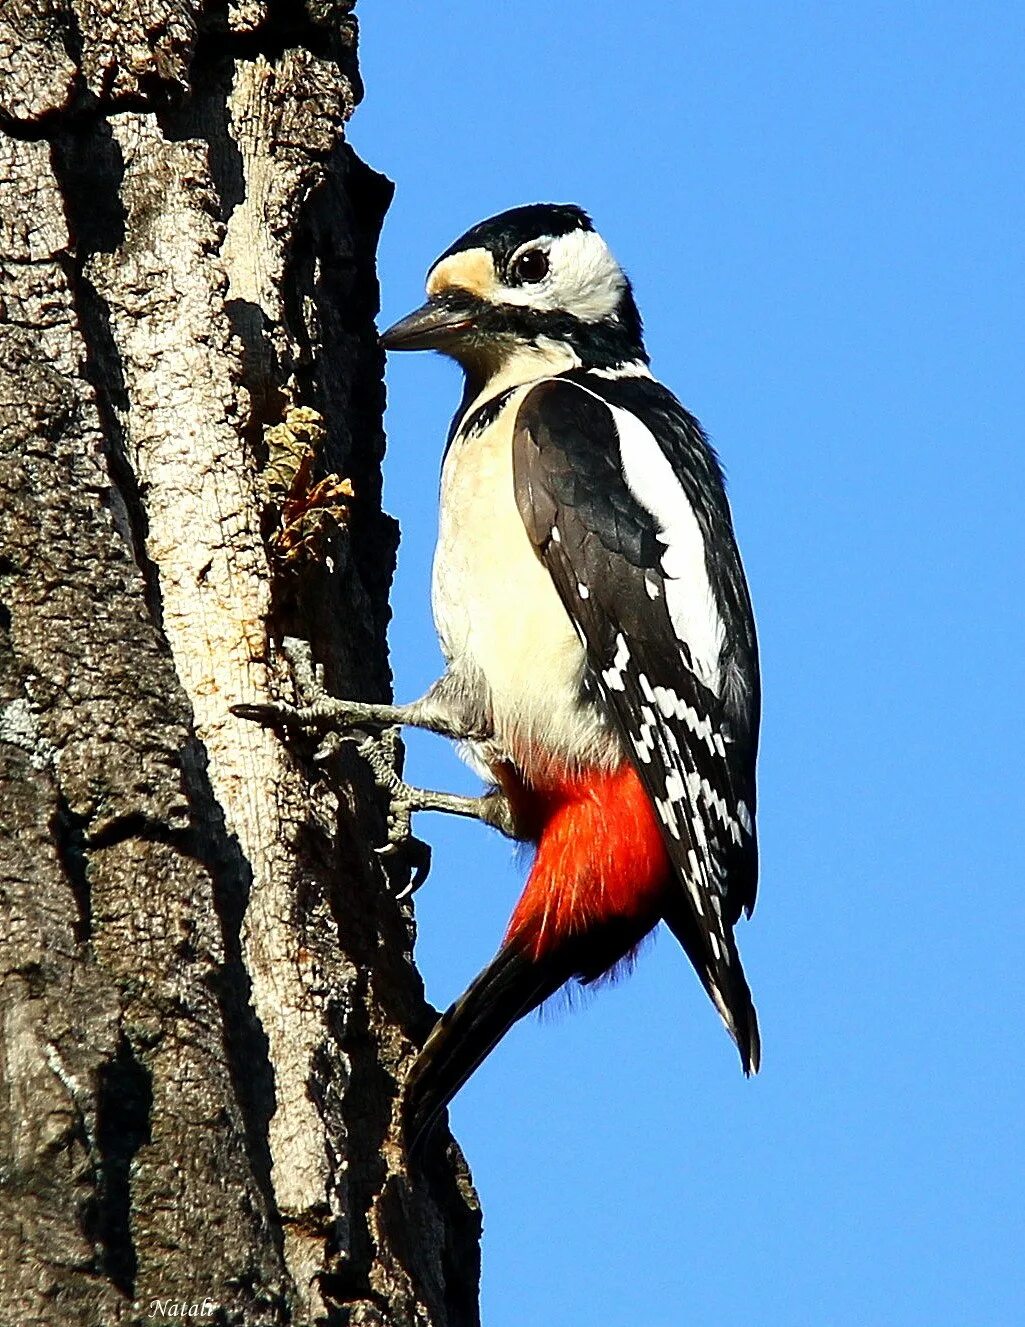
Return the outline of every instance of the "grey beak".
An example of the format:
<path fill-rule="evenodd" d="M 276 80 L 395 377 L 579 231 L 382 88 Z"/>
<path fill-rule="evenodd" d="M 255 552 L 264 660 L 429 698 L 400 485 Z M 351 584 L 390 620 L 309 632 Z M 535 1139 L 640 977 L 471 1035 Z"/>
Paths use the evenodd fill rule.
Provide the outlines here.
<path fill-rule="evenodd" d="M 465 305 L 457 307 L 437 299 L 429 299 L 426 303 L 386 330 L 380 337 L 380 344 L 387 350 L 419 350 L 443 347 L 472 324 L 473 314 Z"/>

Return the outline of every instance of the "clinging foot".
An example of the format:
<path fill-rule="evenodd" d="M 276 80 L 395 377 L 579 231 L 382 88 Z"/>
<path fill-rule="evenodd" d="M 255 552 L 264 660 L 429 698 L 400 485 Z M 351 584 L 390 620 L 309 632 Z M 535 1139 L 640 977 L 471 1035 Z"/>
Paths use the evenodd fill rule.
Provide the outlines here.
<path fill-rule="evenodd" d="M 366 738 L 357 749 L 371 766 L 378 786 L 389 793 L 390 801 L 388 844 L 378 851 L 386 853 L 409 836 L 411 815 L 419 811 L 434 811 L 477 819 L 512 838 L 518 837 L 509 800 L 498 788 L 479 796 L 460 795 L 420 788 L 405 783 L 396 771 L 394 738 L 386 732 L 380 739 Z"/>
<path fill-rule="evenodd" d="M 238 703 L 230 708 L 234 715 L 275 728 L 324 734 L 325 739 L 313 759 L 326 759 L 336 752 L 339 737 L 365 735 L 356 748 L 370 766 L 377 784 L 389 797 L 387 840 L 377 851 L 386 856 L 402 850 L 411 858 L 412 878 L 403 895 L 417 889 L 426 877 L 430 862 L 430 847 L 411 834 L 411 818 L 416 811 L 434 811 L 478 819 L 510 837 L 517 837 L 511 805 L 498 788 L 476 797 L 417 788 L 405 783 L 397 772 L 398 739 L 401 726 L 413 726 L 457 739 L 475 736 L 430 695 L 406 705 L 399 705 L 338 699 L 324 690 L 321 670 L 312 666 L 308 643 L 289 640 L 286 651 L 292 663 L 298 692 L 306 703 L 296 706 L 284 702 Z"/>

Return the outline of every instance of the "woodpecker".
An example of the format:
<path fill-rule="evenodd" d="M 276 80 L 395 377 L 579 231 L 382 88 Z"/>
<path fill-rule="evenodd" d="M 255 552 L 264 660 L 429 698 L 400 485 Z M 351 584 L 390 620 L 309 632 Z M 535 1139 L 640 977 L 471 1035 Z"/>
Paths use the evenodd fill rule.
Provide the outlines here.
<path fill-rule="evenodd" d="M 492 790 L 478 799 L 406 789 L 406 810 L 437 809 L 475 815 L 535 847 L 529 875 L 496 956 L 434 1027 L 406 1083 L 405 1118 L 411 1144 L 427 1134 L 451 1099 L 512 1025 L 572 980 L 588 985 L 617 970 L 661 920 L 676 936 L 738 1048 L 745 1073 L 757 1072 L 761 1052 L 757 1018 L 734 938 L 734 926 L 754 906 L 757 876 L 755 767 L 760 713 L 760 679 L 753 613 L 718 460 L 697 420 L 652 376 L 631 284 L 585 212 L 575 205 L 537 204 L 510 209 L 471 228 L 431 265 L 426 303 L 381 336 L 388 351 L 434 349 L 456 360 L 464 371 L 464 393 L 450 429 L 442 467 L 439 530 L 432 589 L 433 613 L 448 667 L 424 698 L 404 707 L 343 701 L 290 715 L 296 722 L 333 720 L 349 726 L 418 725 L 457 738 Z M 269 718 L 269 707 L 241 707 L 253 717 Z"/>

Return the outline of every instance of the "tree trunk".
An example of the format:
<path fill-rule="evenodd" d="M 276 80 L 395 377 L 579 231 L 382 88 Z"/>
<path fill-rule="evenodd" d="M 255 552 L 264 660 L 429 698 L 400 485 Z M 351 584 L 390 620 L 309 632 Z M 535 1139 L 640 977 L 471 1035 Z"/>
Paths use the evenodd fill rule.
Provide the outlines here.
<path fill-rule="evenodd" d="M 372 849 L 385 832 L 382 799 L 349 747 L 317 764 L 312 742 L 290 741 L 230 715 L 232 702 L 296 696 L 285 637 L 309 641 L 333 692 L 386 700 L 390 687 L 384 635 L 397 529 L 380 511 L 382 360 L 375 340 L 375 243 L 391 188 L 345 145 L 344 124 L 360 94 L 350 2 L 247 0 L 4 0 L 0 20 L 0 884 L 6 959 L 0 971 L 0 1323 L 24 1325 L 146 1323 L 177 1317 L 223 1324 L 476 1324 L 479 1210 L 456 1146 L 426 1176 L 407 1170 L 395 1127 L 397 1087 L 432 1017 L 411 959 L 412 913 Z"/>

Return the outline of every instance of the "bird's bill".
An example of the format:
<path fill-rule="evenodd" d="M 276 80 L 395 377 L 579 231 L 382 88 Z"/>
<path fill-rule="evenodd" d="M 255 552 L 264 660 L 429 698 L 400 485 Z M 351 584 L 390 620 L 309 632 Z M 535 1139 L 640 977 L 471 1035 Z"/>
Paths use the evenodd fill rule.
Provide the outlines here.
<path fill-rule="evenodd" d="M 417 350 L 448 347 L 473 325 L 473 313 L 465 303 L 455 304 L 446 299 L 431 298 L 423 305 L 393 325 L 380 336 L 380 344 L 387 350 Z"/>

